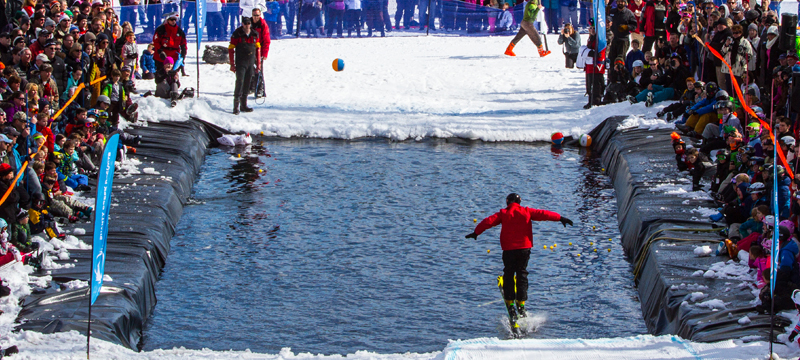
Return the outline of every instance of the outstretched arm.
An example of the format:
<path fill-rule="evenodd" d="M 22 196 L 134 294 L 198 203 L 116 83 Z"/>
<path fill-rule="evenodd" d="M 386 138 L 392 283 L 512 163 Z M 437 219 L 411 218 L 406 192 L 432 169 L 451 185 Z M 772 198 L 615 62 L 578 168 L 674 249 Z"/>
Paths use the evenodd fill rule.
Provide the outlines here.
<path fill-rule="evenodd" d="M 484 232 L 486 230 L 490 228 L 498 225 L 502 222 L 498 212 L 489 217 L 486 218 L 479 223 L 476 227 L 473 233 L 466 235 L 465 238 L 477 239 L 477 236 Z"/>

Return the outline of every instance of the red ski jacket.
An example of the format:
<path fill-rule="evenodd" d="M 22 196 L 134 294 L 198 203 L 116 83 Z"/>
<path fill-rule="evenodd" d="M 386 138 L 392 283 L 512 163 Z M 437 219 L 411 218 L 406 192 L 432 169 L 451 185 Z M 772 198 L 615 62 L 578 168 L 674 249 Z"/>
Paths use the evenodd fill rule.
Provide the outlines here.
<path fill-rule="evenodd" d="M 532 221 L 558 221 L 562 218 L 560 214 L 550 211 L 524 207 L 516 203 L 511 203 L 508 207 L 481 221 L 476 227 L 474 233 L 479 235 L 489 228 L 502 224 L 500 237 L 501 247 L 503 251 L 507 250 L 528 249 L 532 247 Z"/>

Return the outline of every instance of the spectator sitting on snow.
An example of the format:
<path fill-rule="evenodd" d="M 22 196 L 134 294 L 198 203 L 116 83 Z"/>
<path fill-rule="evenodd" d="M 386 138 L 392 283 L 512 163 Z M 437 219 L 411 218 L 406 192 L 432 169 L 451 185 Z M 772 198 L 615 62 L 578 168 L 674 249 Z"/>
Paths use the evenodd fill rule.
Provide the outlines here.
<path fill-rule="evenodd" d="M 767 283 L 764 275 L 769 269 L 769 260 L 765 253 L 763 248 L 759 244 L 754 244 L 750 246 L 749 255 L 750 253 L 749 267 L 757 269 L 756 276 L 756 287 L 761 290 Z"/>
<path fill-rule="evenodd" d="M 686 109 L 694 105 L 695 100 L 700 92 L 702 92 L 702 83 L 696 82 L 693 77 L 686 78 L 686 90 L 681 95 L 677 102 L 669 105 L 657 113 L 658 118 L 663 117 L 666 121 L 670 121 L 679 117 L 685 113 Z"/>
<path fill-rule="evenodd" d="M 623 58 L 621 56 L 616 58 L 613 69 L 609 72 L 609 83 L 607 87 L 603 101 L 604 104 L 615 103 L 623 101 L 626 97 L 630 97 L 629 92 L 631 88 L 636 87 L 632 82 L 631 74 L 626 70 Z"/>
<path fill-rule="evenodd" d="M 54 216 L 67 218 L 69 222 L 77 222 L 81 217 L 89 219 L 93 208 L 76 200 L 72 197 L 63 195 L 60 191 L 52 191 L 57 185 L 57 180 L 56 176 L 50 175 L 45 175 L 43 185 L 44 193 L 49 205 L 49 208 Z"/>
<path fill-rule="evenodd" d="M 22 258 L 20 252 L 14 245 L 9 242 L 9 224 L 4 220 L 0 219 L 0 264 L 10 263 L 11 259 L 18 261 L 22 261 Z"/>
<path fill-rule="evenodd" d="M 73 140 L 68 140 L 64 145 L 63 152 L 53 153 L 59 163 L 58 170 L 61 175 L 60 179 L 65 181 L 66 185 L 78 191 L 88 191 L 92 189 L 88 185 L 88 177 L 85 175 L 79 174 L 77 164 L 79 160 L 79 155 L 76 149 L 78 144 Z"/>
<path fill-rule="evenodd" d="M 769 213 L 769 207 L 762 205 L 751 210 L 751 217 L 747 219 L 744 223 L 736 227 L 735 235 L 733 226 L 731 226 L 731 231 L 729 232 L 729 236 L 734 237 L 738 237 L 738 241 L 754 233 L 762 234 L 763 225 L 762 221 L 765 213 Z"/>
<path fill-rule="evenodd" d="M 702 134 L 704 141 L 701 150 L 707 154 L 713 150 L 725 147 L 730 136 L 734 136 L 741 137 L 742 128 L 739 120 L 733 112 L 733 103 L 730 101 L 718 101 L 715 105 L 715 109 L 719 117 L 719 124 L 711 123 L 707 124 Z"/>
<path fill-rule="evenodd" d="M 24 209 L 20 209 L 17 215 L 17 220 L 11 227 L 9 242 L 12 244 L 23 253 L 29 253 L 39 248 L 39 243 L 30 241 L 31 232 L 29 224 L 29 217 L 28 212 Z"/>
<path fill-rule="evenodd" d="M 629 96 L 628 100 L 633 104 L 644 101 L 646 106 L 649 107 L 656 103 L 669 100 L 674 99 L 686 90 L 686 81 L 691 78 L 688 70 L 683 64 L 682 57 L 676 53 L 671 56 L 669 66 L 664 74 L 659 76 L 648 85 L 646 90 L 642 91 L 635 97 Z"/>
<path fill-rule="evenodd" d="M 632 65 L 631 75 L 633 82 L 638 86 L 636 87 L 641 88 L 641 81 L 643 77 L 643 70 L 644 72 L 643 62 L 640 60 L 635 60 Z"/>
<path fill-rule="evenodd" d="M 63 239 L 67 236 L 59 230 L 53 216 L 49 212 L 47 202 L 43 194 L 42 193 L 33 195 L 31 206 L 28 212 L 30 224 L 31 234 L 37 234 L 44 232 L 50 239 L 55 238 Z"/>
<path fill-rule="evenodd" d="M 759 122 L 752 122 L 745 127 L 748 139 L 748 146 L 754 148 L 754 156 L 763 157 L 763 149 L 760 137 L 761 133 L 760 124 Z"/>
<path fill-rule="evenodd" d="M 713 110 L 717 100 L 715 96 L 719 91 L 717 84 L 713 82 L 708 82 L 705 87 L 705 91 L 706 97 L 693 105 L 683 116 L 683 125 L 676 124 L 676 128 L 685 134 L 695 137 L 699 137 L 708 123 L 718 122 L 717 113 Z"/>

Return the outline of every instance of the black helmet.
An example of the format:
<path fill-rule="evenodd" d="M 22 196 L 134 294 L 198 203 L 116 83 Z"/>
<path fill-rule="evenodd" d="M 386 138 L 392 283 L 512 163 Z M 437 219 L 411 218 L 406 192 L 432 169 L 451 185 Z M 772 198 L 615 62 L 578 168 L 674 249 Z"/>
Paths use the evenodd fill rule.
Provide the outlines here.
<path fill-rule="evenodd" d="M 521 196 L 515 193 L 512 193 L 508 195 L 506 199 L 507 204 L 515 203 L 520 204 L 521 202 Z"/>
<path fill-rule="evenodd" d="M 752 156 L 755 155 L 756 151 L 756 150 L 754 147 L 750 146 L 746 146 L 741 149 L 741 152 L 748 155 L 748 156 Z"/>
<path fill-rule="evenodd" d="M 779 239 L 782 243 L 783 242 L 787 240 L 791 237 L 791 233 L 789 229 L 785 226 L 781 225 L 779 227 Z"/>
<path fill-rule="evenodd" d="M 45 201 L 45 197 L 44 197 L 43 193 L 39 192 L 37 193 L 33 193 L 32 197 L 32 201 Z"/>
<path fill-rule="evenodd" d="M 708 82 L 706 85 L 706 93 L 711 96 L 716 95 L 716 94 L 719 90 L 719 86 L 714 82 Z"/>

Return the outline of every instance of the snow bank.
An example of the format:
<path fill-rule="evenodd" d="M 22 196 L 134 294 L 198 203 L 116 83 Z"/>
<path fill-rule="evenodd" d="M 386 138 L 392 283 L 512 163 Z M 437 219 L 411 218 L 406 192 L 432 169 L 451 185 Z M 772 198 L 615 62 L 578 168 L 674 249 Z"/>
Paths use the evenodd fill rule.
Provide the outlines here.
<path fill-rule="evenodd" d="M 713 251 L 709 246 L 705 245 L 706 246 L 699 246 L 694 248 L 693 253 L 698 256 L 709 256 Z"/>
<path fill-rule="evenodd" d="M 395 140 L 419 139 L 433 137 L 456 137 L 489 141 L 548 141 L 555 130 L 574 136 L 586 133 L 609 116 L 637 114 L 626 123 L 632 127 L 659 128 L 673 126 L 662 121 L 653 120 L 657 111 L 668 103 L 647 108 L 642 104 L 617 103 L 585 110 L 585 75 L 580 69 L 565 69 L 561 53 L 539 59 L 534 46 L 526 44 L 517 48 L 517 58 L 503 55 L 508 39 L 493 37 L 434 37 L 393 37 L 381 39 L 307 39 L 274 43 L 265 67 L 268 94 L 262 105 L 252 100 L 247 104 L 255 109 L 253 113 L 231 114 L 234 77 L 227 65 L 201 64 L 200 98 L 181 100 L 175 108 L 170 108 L 168 101 L 154 97 L 138 98 L 140 119 L 151 121 L 181 121 L 194 116 L 232 130 L 275 136 L 350 139 L 362 137 L 383 137 Z M 195 57 L 188 57 L 186 70 L 190 77 L 184 78 L 184 85 L 195 87 Z M 346 71 L 334 72 L 329 63 L 335 58 L 343 58 L 347 63 Z M 139 91 L 154 90 L 152 82 L 140 82 Z M 554 44 L 558 37 L 550 35 Z M 189 55 L 195 51 L 190 44 Z"/>

